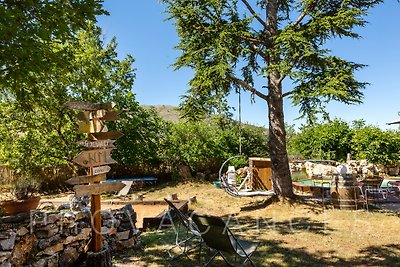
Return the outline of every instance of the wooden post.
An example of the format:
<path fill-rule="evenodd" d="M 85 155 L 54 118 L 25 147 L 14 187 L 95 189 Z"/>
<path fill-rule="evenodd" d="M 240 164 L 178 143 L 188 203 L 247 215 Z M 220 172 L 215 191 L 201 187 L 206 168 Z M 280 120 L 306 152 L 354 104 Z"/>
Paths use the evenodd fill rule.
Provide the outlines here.
<path fill-rule="evenodd" d="M 101 201 L 100 194 L 92 194 L 91 197 L 91 214 L 92 232 L 92 236 L 91 251 L 95 252 L 99 252 L 101 250 L 102 246 L 101 224 Z"/>
<path fill-rule="evenodd" d="M 101 251 L 102 245 L 101 224 L 101 198 L 100 194 L 92 194 L 91 197 L 91 220 L 92 234 L 92 238 L 91 251 L 96 252 L 97 252 Z M 89 174 L 93 176 L 93 167 L 90 167 Z"/>

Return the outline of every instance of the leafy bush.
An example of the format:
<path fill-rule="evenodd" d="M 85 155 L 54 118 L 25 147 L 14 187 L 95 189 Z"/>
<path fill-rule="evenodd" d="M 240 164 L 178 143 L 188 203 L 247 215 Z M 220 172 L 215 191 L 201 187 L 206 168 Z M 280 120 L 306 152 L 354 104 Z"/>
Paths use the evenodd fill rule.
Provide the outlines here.
<path fill-rule="evenodd" d="M 230 120 L 220 121 L 209 120 L 200 122 L 182 122 L 172 125 L 166 135 L 165 153 L 164 157 L 170 165 L 174 166 L 181 165 L 188 165 L 193 172 L 200 172 L 210 173 L 218 171 L 219 168 L 223 161 L 232 156 L 238 154 L 239 148 L 239 124 Z M 264 129 L 248 125 L 244 125 L 242 129 L 242 153 L 245 157 L 252 156 L 264 156 L 268 155 L 268 150 L 267 146 L 268 140 Z M 238 162 L 238 166 L 244 164 Z"/>
<path fill-rule="evenodd" d="M 12 193 L 15 198 L 19 200 L 27 199 L 33 196 L 33 194 L 37 192 L 38 191 L 40 187 L 40 183 L 36 180 L 31 178 L 25 177 L 20 177 L 14 181 L 13 186 Z"/>
<path fill-rule="evenodd" d="M 360 159 L 365 159 L 373 163 L 378 163 L 386 165 L 390 165 L 395 163 L 399 161 L 400 157 L 400 136 L 398 132 L 394 131 L 383 131 L 376 127 L 371 126 L 367 126 L 356 130 L 352 138 L 352 149 L 354 152 L 355 158 Z"/>
<path fill-rule="evenodd" d="M 350 127 L 346 122 L 336 119 L 332 122 L 303 126 L 300 130 L 300 132 L 291 139 L 291 146 L 289 150 L 293 153 L 298 153 L 307 159 L 327 159 L 331 160 L 342 161 L 346 159 L 347 153 L 349 153 L 351 149 L 351 145 L 352 131 Z"/>

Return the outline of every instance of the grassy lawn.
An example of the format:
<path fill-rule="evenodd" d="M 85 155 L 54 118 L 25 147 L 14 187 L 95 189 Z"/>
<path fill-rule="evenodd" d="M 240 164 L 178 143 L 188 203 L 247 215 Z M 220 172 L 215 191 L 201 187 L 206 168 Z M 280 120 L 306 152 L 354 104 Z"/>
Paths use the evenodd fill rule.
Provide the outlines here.
<path fill-rule="evenodd" d="M 335 210 L 329 207 L 324 208 L 318 203 L 310 201 L 300 201 L 296 203 L 287 203 L 279 202 L 266 205 L 265 198 L 258 197 L 244 198 L 235 198 L 225 194 L 223 190 L 215 188 L 210 184 L 192 182 L 178 185 L 173 184 L 158 188 L 152 192 L 142 191 L 145 196 L 145 200 L 161 200 L 172 192 L 178 193 L 179 199 L 187 199 L 196 194 L 198 203 L 189 207 L 196 212 L 226 217 L 229 221 L 229 227 L 239 236 L 246 239 L 259 241 L 259 245 L 252 258 L 257 266 L 400 266 L 400 214 L 375 210 L 368 212 L 363 210 L 355 211 L 349 211 Z M 147 231 L 141 235 L 145 245 L 144 250 L 128 251 L 114 256 L 114 260 L 117 266 L 196 266 L 197 251 L 187 256 L 171 262 L 166 251 L 174 242 L 174 235 L 173 228 Z M 214 262 L 213 266 L 224 266 L 222 260 L 218 258 Z M 211 252 L 204 249 L 203 261 L 209 258 Z"/>

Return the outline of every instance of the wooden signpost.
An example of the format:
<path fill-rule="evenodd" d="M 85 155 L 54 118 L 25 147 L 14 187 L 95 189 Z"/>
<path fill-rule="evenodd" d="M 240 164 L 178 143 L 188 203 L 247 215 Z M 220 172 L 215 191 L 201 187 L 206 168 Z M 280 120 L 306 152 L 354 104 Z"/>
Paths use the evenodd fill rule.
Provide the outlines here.
<path fill-rule="evenodd" d="M 99 120 L 92 120 L 88 121 L 81 121 L 78 123 L 79 127 L 79 132 L 84 133 L 95 133 L 103 131 L 105 128 L 105 126 L 103 122 Z"/>
<path fill-rule="evenodd" d="M 98 110 L 96 113 L 96 117 L 99 118 L 101 118 L 101 121 L 114 121 L 119 120 L 119 115 L 123 112 L 121 111 L 114 111 Z M 93 119 L 93 113 L 90 111 L 83 111 L 77 114 L 77 116 L 78 120 L 83 121 L 89 121 Z"/>
<path fill-rule="evenodd" d="M 115 103 L 93 103 L 71 102 L 64 104 L 67 108 L 84 110 L 78 114 L 79 126 L 79 132 L 88 134 L 88 140 L 83 140 L 76 143 L 90 150 L 82 151 L 72 161 L 82 166 L 89 168 L 89 175 L 74 177 L 65 182 L 75 186 L 73 188 L 77 197 L 84 196 L 91 196 L 91 211 L 92 233 L 91 250 L 98 253 L 102 248 L 101 223 L 101 201 L 100 194 L 106 192 L 111 192 L 120 191 L 125 185 L 121 182 L 99 183 L 106 180 L 106 174 L 111 168 L 106 164 L 112 164 L 117 162 L 111 158 L 111 153 L 115 140 L 110 140 L 120 138 L 123 134 L 116 131 L 112 131 L 108 132 L 104 122 L 118 120 L 121 111 L 110 111 L 115 105 Z"/>
<path fill-rule="evenodd" d="M 78 185 L 82 184 L 97 183 L 106 180 L 106 174 L 94 174 L 91 176 L 82 176 L 72 177 L 65 182 L 71 185 Z"/>
<path fill-rule="evenodd" d="M 114 148 L 115 146 L 113 145 L 115 141 L 116 140 L 98 140 L 92 141 L 84 140 L 82 141 L 78 141 L 77 144 L 88 148 Z"/>
<path fill-rule="evenodd" d="M 117 131 L 111 131 L 107 132 L 102 132 L 90 133 L 89 135 L 89 139 L 94 141 L 97 140 L 98 140 L 117 139 L 123 136 L 123 134 Z"/>
<path fill-rule="evenodd" d="M 95 167 L 92 168 L 93 175 L 105 174 L 109 172 L 111 169 L 111 167 L 107 165 L 103 166 Z"/>
<path fill-rule="evenodd" d="M 76 109 L 90 111 L 105 110 L 109 110 L 114 108 L 116 104 L 114 102 L 104 103 L 95 103 L 77 102 L 68 102 L 63 105 L 71 109 Z"/>
<path fill-rule="evenodd" d="M 75 192 L 75 195 L 79 197 L 82 196 L 88 196 L 92 194 L 100 194 L 106 192 L 117 192 L 124 188 L 125 184 L 121 182 L 110 182 L 108 183 L 100 183 L 88 185 L 75 185 L 73 188 Z"/>
<path fill-rule="evenodd" d="M 100 166 L 108 164 L 113 164 L 117 162 L 111 158 L 111 154 L 112 148 L 107 148 L 109 149 L 100 149 L 83 151 L 78 154 L 74 159 L 73 162 L 80 165 L 84 167 L 93 167 Z"/>

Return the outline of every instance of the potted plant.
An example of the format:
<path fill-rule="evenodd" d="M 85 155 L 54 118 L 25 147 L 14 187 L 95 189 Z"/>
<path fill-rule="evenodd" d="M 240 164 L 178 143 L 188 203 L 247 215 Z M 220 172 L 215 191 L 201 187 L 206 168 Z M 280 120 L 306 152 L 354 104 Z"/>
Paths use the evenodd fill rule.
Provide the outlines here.
<path fill-rule="evenodd" d="M 37 208 L 39 204 L 40 198 L 37 194 L 40 184 L 36 179 L 29 177 L 26 176 L 22 177 L 18 177 L 13 180 L 11 192 L 11 199 L 0 202 L 0 215 L 14 215 L 20 213 L 28 212 L 33 209 Z"/>

